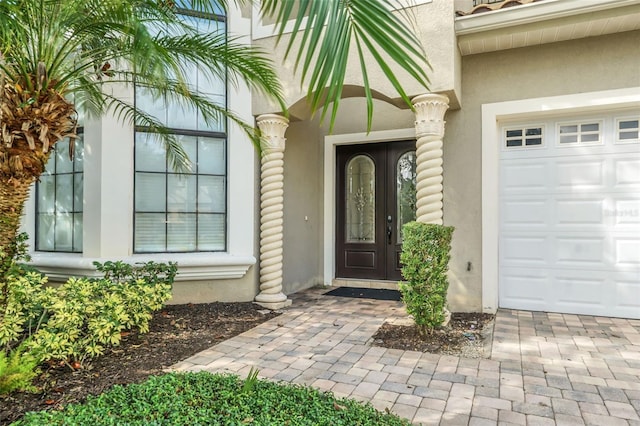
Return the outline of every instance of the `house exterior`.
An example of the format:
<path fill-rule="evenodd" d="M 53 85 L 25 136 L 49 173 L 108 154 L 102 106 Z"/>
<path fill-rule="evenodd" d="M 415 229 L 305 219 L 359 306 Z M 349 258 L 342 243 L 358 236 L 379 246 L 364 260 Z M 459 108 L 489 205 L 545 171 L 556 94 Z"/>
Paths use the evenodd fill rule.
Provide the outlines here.
<path fill-rule="evenodd" d="M 367 133 L 366 106 L 357 63 L 348 72 L 338 119 L 332 132 L 309 111 L 292 60 L 282 61 L 287 39 L 276 45 L 272 23 L 261 21 L 253 10 L 230 10 L 223 28 L 272 53 L 285 89 L 289 115 L 245 87 L 220 84 L 206 89 L 248 121 L 255 120 L 265 136 L 262 158 L 239 129 L 222 125 L 201 129 L 192 114 L 155 104 L 133 88 L 124 87 L 119 95 L 157 109 L 175 127 L 198 166 L 191 177 L 177 179 L 142 130 L 120 124 L 114 117 L 84 120 L 81 155 L 71 164 L 62 152 L 27 204 L 24 228 L 31 236 L 34 264 L 55 279 L 94 274 L 93 260 L 177 261 L 181 269 L 174 287 L 174 303 L 255 300 L 272 309 L 288 305 L 287 295 L 318 284 L 394 288 L 398 279 L 402 222 L 413 220 L 455 226 L 450 267 L 449 309 L 453 311 L 494 311 L 500 307 L 532 310 L 640 318 L 640 54 L 640 0 L 511 0 L 474 5 L 474 0 L 412 0 L 402 12 L 423 42 L 431 65 L 429 93 L 407 79 L 406 89 L 413 97 L 414 111 L 403 105 L 378 70 L 370 69 L 375 100 L 372 130 Z"/>

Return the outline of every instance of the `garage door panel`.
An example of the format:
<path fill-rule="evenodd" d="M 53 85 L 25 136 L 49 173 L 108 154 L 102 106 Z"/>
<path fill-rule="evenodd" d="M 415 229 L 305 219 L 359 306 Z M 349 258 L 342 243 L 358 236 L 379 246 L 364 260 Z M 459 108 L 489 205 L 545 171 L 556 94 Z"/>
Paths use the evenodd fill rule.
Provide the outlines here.
<path fill-rule="evenodd" d="M 559 199 L 555 201 L 556 220 L 556 224 L 574 227 L 582 225 L 594 225 L 598 226 L 603 223 L 604 215 L 604 200 L 600 199 L 581 200 L 571 199 Z"/>
<path fill-rule="evenodd" d="M 600 274 L 589 273 L 589 276 L 581 276 L 574 271 L 558 272 L 555 281 L 555 298 L 557 307 L 562 307 L 568 312 L 579 312 L 585 310 L 592 311 L 604 303 L 603 299 L 609 290 L 609 286 L 606 278 Z"/>
<path fill-rule="evenodd" d="M 556 132 L 547 132 L 542 147 L 531 149 L 521 146 L 511 149 L 503 143 L 500 155 L 499 301 L 501 307 L 558 312 L 640 318 L 640 143 L 616 143 L 616 117 L 613 113 L 597 119 L 593 117 L 584 118 L 584 123 L 600 122 L 602 131 L 597 144 L 577 138 L 571 145 L 560 143 Z M 548 129 L 557 129 L 564 118 L 541 123 Z M 532 123 L 522 123 L 523 128 L 531 127 Z M 582 123 L 579 117 L 571 122 Z"/>
<path fill-rule="evenodd" d="M 541 200 L 536 201 L 514 200 L 503 203 L 503 209 L 502 207 L 504 226 L 514 225 L 530 227 L 544 227 L 548 219 L 547 218 L 549 210 L 547 201 Z"/>
<path fill-rule="evenodd" d="M 640 160 L 618 159 L 615 162 L 614 171 L 615 169 L 614 176 L 615 184 L 620 187 L 627 188 L 640 188 Z"/>
<path fill-rule="evenodd" d="M 585 161 L 579 158 L 572 161 L 561 161 L 556 164 L 555 179 L 557 188 L 561 190 L 565 189 L 573 191 L 577 189 L 594 188 L 604 188 L 605 184 L 605 160 L 599 160 Z"/>
<path fill-rule="evenodd" d="M 517 194 L 530 191 L 538 191 L 545 190 L 548 185 L 547 181 L 548 173 L 548 167 L 543 164 L 528 162 L 518 162 L 518 164 L 508 165 L 503 168 L 503 173 L 505 181 L 504 188 L 506 192 L 511 192 Z"/>
<path fill-rule="evenodd" d="M 604 267 L 606 262 L 604 258 L 606 242 L 604 238 L 574 237 L 557 237 L 555 240 L 555 247 L 556 261 L 558 266 L 571 266 L 576 267 L 583 266 L 587 266 L 591 268 L 598 267 Z"/>
<path fill-rule="evenodd" d="M 636 226 L 640 224 L 640 198 L 636 199 L 619 199 L 614 201 L 614 208 L 610 210 L 605 211 L 605 214 L 614 218 L 615 225 L 619 226 L 630 225 Z"/>
<path fill-rule="evenodd" d="M 635 238 L 631 237 L 621 237 L 615 238 L 615 265 L 622 267 L 631 267 L 640 268 L 640 235 Z"/>
<path fill-rule="evenodd" d="M 501 255 L 501 260 L 507 264 L 519 263 L 522 264 L 544 265 L 548 262 L 547 255 L 548 251 L 547 249 L 548 243 L 547 238 L 543 237 L 513 236 L 506 236 L 503 240 Z"/>
<path fill-rule="evenodd" d="M 640 310 L 640 276 L 629 279 L 620 279 L 615 281 L 615 286 L 616 290 L 614 294 L 617 296 L 615 300 L 617 307 L 623 309 L 631 309 Z"/>
<path fill-rule="evenodd" d="M 518 309 L 536 309 L 543 310 L 547 306 L 549 281 L 549 277 L 546 272 L 538 268 L 534 269 L 516 268 L 503 268 L 500 278 L 501 282 L 509 283 L 508 285 L 500 287 L 500 295 L 502 300 L 507 302 L 509 306 Z"/>

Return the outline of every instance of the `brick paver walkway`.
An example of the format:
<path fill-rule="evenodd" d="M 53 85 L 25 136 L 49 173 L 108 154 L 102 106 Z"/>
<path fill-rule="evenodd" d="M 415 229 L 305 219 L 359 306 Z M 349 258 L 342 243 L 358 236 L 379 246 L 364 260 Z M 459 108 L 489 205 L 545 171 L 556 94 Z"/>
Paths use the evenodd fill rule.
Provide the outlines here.
<path fill-rule="evenodd" d="M 632 320 L 548 313 L 502 310 L 496 315 L 490 359 L 470 359 L 375 347 L 370 344 L 371 337 L 384 321 L 397 321 L 407 316 L 400 302 L 380 301 L 323 296 L 321 290 L 309 290 L 293 296 L 293 305 L 280 316 L 175 365 L 175 370 L 231 372 L 246 376 L 251 367 L 259 368 L 261 377 L 313 386 L 343 396 L 371 402 L 378 410 L 386 408 L 416 424 L 441 425 L 640 425 L 640 320 Z"/>

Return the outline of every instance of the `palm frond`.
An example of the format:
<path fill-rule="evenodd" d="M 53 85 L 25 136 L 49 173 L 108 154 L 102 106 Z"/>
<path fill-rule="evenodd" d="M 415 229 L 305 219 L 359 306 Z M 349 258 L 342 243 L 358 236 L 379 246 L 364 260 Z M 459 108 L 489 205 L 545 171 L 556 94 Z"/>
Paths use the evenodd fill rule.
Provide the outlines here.
<path fill-rule="evenodd" d="M 278 41 L 284 35 L 288 23 L 293 22 L 293 28 L 287 46 L 285 57 L 290 56 L 296 48 L 295 67 L 300 69 L 303 83 L 308 84 L 307 95 L 312 110 L 321 110 L 323 119 L 331 108 L 330 129 L 335 123 L 350 53 L 356 51 L 361 69 L 367 104 L 368 129 L 371 127 L 373 108 L 367 61 L 365 55 L 370 54 L 403 101 L 411 108 L 411 102 L 400 81 L 389 64 L 397 65 L 419 84 L 427 90 L 429 81 L 427 73 L 429 66 L 424 50 L 418 38 L 404 22 L 401 15 L 393 12 L 394 3 L 390 0 L 262 0 L 261 5 L 262 16 L 276 17 Z"/>
<path fill-rule="evenodd" d="M 217 31 L 215 15 L 228 9 L 227 1 L 195 0 L 163 1 L 151 0 L 7 0 L 0 2 L 0 51 L 4 59 L 0 64 L 2 78 L 21 88 L 37 103 L 39 90 L 52 90 L 97 116 L 111 109 L 119 118 L 136 122 L 161 136 L 176 167 L 182 168 L 186 165 L 185 156 L 171 140 L 170 133 L 160 120 L 141 110 L 136 117 L 134 105 L 112 96 L 109 86 L 133 83 L 148 90 L 157 99 L 171 99 L 188 108 L 198 110 L 206 122 L 231 122 L 239 126 L 256 143 L 258 138 L 253 126 L 242 121 L 237 115 L 199 93 L 189 80 L 189 72 L 195 68 L 204 76 L 238 85 L 245 82 L 254 90 L 272 99 L 285 110 L 281 85 L 266 53 L 243 44 L 238 39 L 228 38 L 225 31 Z M 196 27 L 202 14 L 213 18 L 212 31 L 200 32 Z M 183 7 L 193 9 L 185 15 Z"/>

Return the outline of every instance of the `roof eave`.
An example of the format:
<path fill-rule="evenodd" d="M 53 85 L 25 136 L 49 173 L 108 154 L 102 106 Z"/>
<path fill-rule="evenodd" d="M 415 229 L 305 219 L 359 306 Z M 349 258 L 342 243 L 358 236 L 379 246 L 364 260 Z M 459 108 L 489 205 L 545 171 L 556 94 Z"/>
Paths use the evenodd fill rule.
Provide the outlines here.
<path fill-rule="evenodd" d="M 471 15 L 462 16 L 455 19 L 455 29 L 458 36 L 473 34 L 532 23 L 539 22 L 583 14 L 603 11 L 633 5 L 638 5 L 639 0 L 602 0 L 592 3 L 587 3 L 582 0 L 545 0 L 519 6 Z"/>

